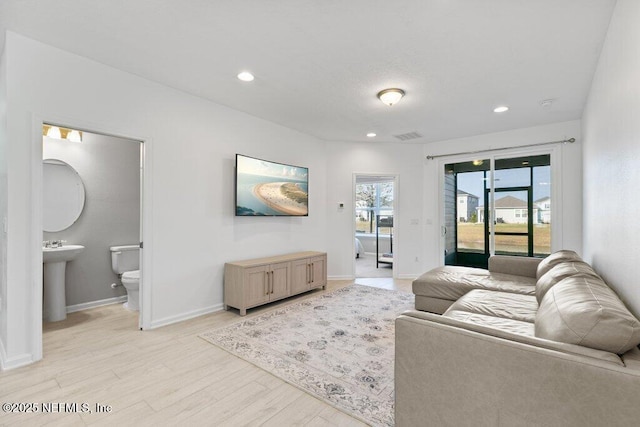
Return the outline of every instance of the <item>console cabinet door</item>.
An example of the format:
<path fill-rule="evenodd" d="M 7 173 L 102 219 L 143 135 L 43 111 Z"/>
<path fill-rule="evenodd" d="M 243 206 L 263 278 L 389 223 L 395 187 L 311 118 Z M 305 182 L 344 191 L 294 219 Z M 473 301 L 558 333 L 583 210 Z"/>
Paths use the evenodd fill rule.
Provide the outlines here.
<path fill-rule="evenodd" d="M 313 288 L 321 286 L 325 286 L 327 282 L 326 271 L 326 256 L 318 256 L 320 257 L 315 257 L 308 260 L 310 264 L 311 275 L 310 288 Z"/>
<path fill-rule="evenodd" d="M 292 261 L 291 295 L 304 292 L 310 289 L 310 279 L 311 275 L 310 268 L 310 264 L 308 259 L 300 259 L 302 260 Z"/>
<path fill-rule="evenodd" d="M 283 262 L 285 263 L 272 264 L 270 267 L 270 292 L 269 299 L 273 300 L 282 298 L 290 295 L 289 279 L 290 271 L 290 262 Z"/>
<path fill-rule="evenodd" d="M 269 266 L 258 266 L 256 267 L 246 268 L 244 271 L 244 307 L 249 307 L 261 304 L 269 301 L 269 294 L 267 273 L 269 270 Z"/>

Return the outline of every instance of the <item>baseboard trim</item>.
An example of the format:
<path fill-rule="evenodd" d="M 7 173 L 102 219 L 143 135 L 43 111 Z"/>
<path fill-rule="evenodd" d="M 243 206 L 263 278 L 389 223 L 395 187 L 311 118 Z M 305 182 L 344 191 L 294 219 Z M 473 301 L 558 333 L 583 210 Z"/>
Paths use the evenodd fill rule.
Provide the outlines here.
<path fill-rule="evenodd" d="M 328 280 L 354 280 L 355 278 L 355 276 L 351 275 L 345 275 L 343 276 L 328 276 Z"/>
<path fill-rule="evenodd" d="M 118 303 L 123 303 L 127 301 L 127 295 L 120 296 L 101 300 L 67 306 L 66 308 L 66 312 L 69 313 L 80 311 L 102 306 Z"/>
<path fill-rule="evenodd" d="M 10 358 L 8 358 L 3 343 L 0 339 L 0 371 L 4 371 L 13 369 L 17 368 L 33 363 L 33 356 L 30 354 L 24 354 Z"/>
<path fill-rule="evenodd" d="M 149 329 L 153 329 L 165 326 L 187 320 L 204 315 L 220 311 L 224 309 L 223 303 L 215 304 L 215 305 L 192 311 L 156 320 L 152 320 Z"/>

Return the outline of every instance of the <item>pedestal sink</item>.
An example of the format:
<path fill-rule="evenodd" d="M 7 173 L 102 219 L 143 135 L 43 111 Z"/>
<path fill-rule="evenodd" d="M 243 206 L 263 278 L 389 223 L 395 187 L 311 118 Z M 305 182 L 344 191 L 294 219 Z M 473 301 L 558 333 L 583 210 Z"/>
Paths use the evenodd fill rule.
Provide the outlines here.
<path fill-rule="evenodd" d="M 62 247 L 52 248 L 43 248 L 43 261 L 44 265 L 43 272 L 44 302 L 43 320 L 50 322 L 64 320 L 66 316 L 65 279 L 66 266 L 67 262 L 72 260 L 84 250 L 84 246 L 78 245 L 67 245 Z"/>

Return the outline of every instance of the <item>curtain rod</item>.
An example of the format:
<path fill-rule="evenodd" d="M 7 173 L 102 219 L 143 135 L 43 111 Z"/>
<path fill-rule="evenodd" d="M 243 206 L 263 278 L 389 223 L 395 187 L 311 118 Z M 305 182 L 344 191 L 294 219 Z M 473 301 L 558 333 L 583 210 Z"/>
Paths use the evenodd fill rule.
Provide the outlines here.
<path fill-rule="evenodd" d="M 427 155 L 426 158 L 428 160 L 432 160 L 438 158 L 452 156 L 468 154 L 482 154 L 488 152 L 500 151 L 515 148 L 522 148 L 538 146 L 556 144 L 560 144 L 573 143 L 577 140 L 574 138 L 569 138 L 569 139 L 547 142 L 531 144 L 517 146 L 498 148 L 488 149 L 484 150 L 461 152 L 448 154 L 434 155 Z"/>

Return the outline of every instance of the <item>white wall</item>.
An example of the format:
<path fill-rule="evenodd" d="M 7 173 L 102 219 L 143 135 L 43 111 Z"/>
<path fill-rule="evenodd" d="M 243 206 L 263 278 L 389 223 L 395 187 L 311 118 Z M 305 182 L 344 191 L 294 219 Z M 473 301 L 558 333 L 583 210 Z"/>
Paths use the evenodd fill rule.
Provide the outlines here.
<path fill-rule="evenodd" d="M 640 316 L 640 270 L 638 259 L 640 252 L 640 27 L 640 3 L 636 0 L 618 0 L 611 22 L 594 78 L 583 118 L 584 154 L 584 256 L 636 314 Z"/>
<path fill-rule="evenodd" d="M 581 223 L 582 199 L 582 149 L 580 121 L 571 121 L 556 124 L 529 128 L 425 144 L 423 156 L 432 155 L 440 155 L 525 145 L 551 141 L 562 140 L 573 137 L 578 141 L 573 144 L 560 145 L 562 163 L 559 169 L 552 170 L 552 180 L 560 180 L 562 188 L 562 199 L 553 205 L 562 212 L 562 218 L 553 224 L 552 232 L 559 237 L 557 245 L 551 250 L 570 249 L 582 252 Z M 439 179 L 442 172 L 441 167 L 443 162 L 461 161 L 463 157 L 449 157 L 442 160 L 437 159 L 427 161 L 425 169 L 424 208 L 424 222 L 426 223 L 424 241 L 429 242 L 424 245 L 425 250 L 423 267 L 425 271 L 443 263 L 443 253 L 438 243 L 442 239 L 439 225 L 440 215 L 438 204 L 440 193 Z M 464 160 L 472 160 L 474 156 L 465 156 Z M 518 153 L 518 149 L 509 151 L 515 154 Z"/>
<path fill-rule="evenodd" d="M 7 261 L 7 236 L 4 230 L 4 222 L 7 217 L 7 203 L 8 199 L 7 190 L 7 93 L 6 83 L 7 79 L 6 54 L 6 49 L 2 49 L 0 53 L 0 370 L 7 359 L 5 348 L 7 341 Z"/>
<path fill-rule="evenodd" d="M 66 266 L 66 306 L 85 304 L 126 295 L 123 287 L 111 288 L 111 284 L 118 281 L 117 275 L 112 271 L 111 264 L 110 247 L 115 245 L 138 244 L 140 240 L 140 142 L 115 137 L 84 132 L 83 141 L 79 143 L 45 137 L 43 139 L 43 158 L 48 159 L 52 158 L 64 161 L 77 171 L 83 182 L 85 189 L 85 205 L 82 213 L 76 222 L 67 229 L 57 232 L 43 232 L 43 240 L 67 240 L 68 244 L 82 244 L 86 249 Z"/>
<path fill-rule="evenodd" d="M 422 219 L 423 169 L 422 145 L 414 144 L 327 142 L 327 207 L 328 239 L 327 246 L 331 255 L 328 260 L 328 275 L 334 278 L 353 278 L 354 221 L 355 216 L 353 178 L 354 174 L 388 175 L 398 175 L 398 185 L 396 190 L 397 210 L 394 214 L 394 277 L 415 277 L 422 272 L 422 260 L 423 247 L 429 244 L 421 239 L 424 225 Z M 345 207 L 341 210 L 338 203 L 344 203 Z"/>
<path fill-rule="evenodd" d="M 144 224 L 145 246 L 152 249 L 145 274 L 151 289 L 151 313 L 145 313 L 151 326 L 161 325 L 221 308 L 224 261 L 304 250 L 326 250 L 326 157 L 324 144 L 314 138 L 82 58 L 12 33 L 7 33 L 8 93 L 8 204 L 9 226 L 8 236 L 7 291 L 11 298 L 6 324 L 8 332 L 4 347 L 13 366 L 30 362 L 37 344 L 28 339 L 39 326 L 31 322 L 41 270 L 37 263 L 41 230 L 35 230 L 37 222 L 32 176 L 40 163 L 36 118 L 146 141 L 147 159 L 152 167 L 147 168 L 149 191 L 143 196 L 148 209 Z M 234 213 L 234 161 L 236 152 L 276 161 L 306 166 L 310 169 L 310 212 L 307 218 L 235 218 Z M 230 75 L 229 84 L 243 84 Z"/>

